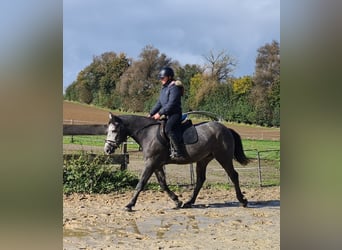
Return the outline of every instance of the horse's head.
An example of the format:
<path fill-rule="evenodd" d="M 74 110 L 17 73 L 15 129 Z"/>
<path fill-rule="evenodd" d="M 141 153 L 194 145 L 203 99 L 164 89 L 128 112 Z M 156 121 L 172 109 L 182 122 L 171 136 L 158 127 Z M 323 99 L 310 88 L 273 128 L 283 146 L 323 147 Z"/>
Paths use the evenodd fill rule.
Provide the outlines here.
<path fill-rule="evenodd" d="M 111 154 L 119 147 L 121 143 L 125 141 L 127 137 L 127 133 L 125 129 L 121 119 L 111 113 L 109 113 L 109 119 L 107 131 L 107 137 L 105 141 L 104 152 L 107 154 Z"/>

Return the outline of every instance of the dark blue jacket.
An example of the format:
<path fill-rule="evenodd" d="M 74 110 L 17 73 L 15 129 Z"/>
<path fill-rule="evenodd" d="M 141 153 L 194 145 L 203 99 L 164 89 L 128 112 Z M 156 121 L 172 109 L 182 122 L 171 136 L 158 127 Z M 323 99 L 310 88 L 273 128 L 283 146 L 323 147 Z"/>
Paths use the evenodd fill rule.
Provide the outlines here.
<path fill-rule="evenodd" d="M 182 113 L 181 104 L 181 100 L 182 92 L 181 88 L 172 83 L 173 82 L 164 84 L 161 90 L 159 99 L 155 105 L 152 109 L 150 113 L 151 116 L 157 113 L 168 116 L 177 113 L 181 114 Z"/>

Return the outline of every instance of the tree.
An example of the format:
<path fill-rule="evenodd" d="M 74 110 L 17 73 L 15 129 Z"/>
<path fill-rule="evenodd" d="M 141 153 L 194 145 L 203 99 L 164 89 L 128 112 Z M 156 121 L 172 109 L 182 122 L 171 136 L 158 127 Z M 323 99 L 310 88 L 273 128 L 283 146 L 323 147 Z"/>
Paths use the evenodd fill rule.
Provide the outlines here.
<path fill-rule="evenodd" d="M 180 67 L 175 70 L 176 78 L 179 78 L 182 82 L 185 90 L 182 102 L 183 108 L 183 110 L 189 110 L 190 106 L 189 97 L 190 99 L 190 83 L 192 78 L 197 74 L 203 74 L 202 70 L 200 66 L 195 64 L 189 65 L 191 64 L 187 64 L 183 67 Z"/>
<path fill-rule="evenodd" d="M 75 88 L 76 88 L 76 82 L 74 81 L 73 83 L 66 88 L 64 97 L 66 100 L 73 101 L 77 101 L 78 99 L 78 93 Z"/>
<path fill-rule="evenodd" d="M 249 93 L 252 88 L 253 84 L 252 78 L 249 76 L 246 76 L 242 77 L 232 80 L 232 85 L 234 93 L 239 94 L 244 94 Z"/>
<path fill-rule="evenodd" d="M 124 53 L 117 54 L 113 52 L 106 52 L 98 56 L 94 56 L 91 64 L 87 66 L 81 71 L 79 73 L 76 80 L 66 89 L 66 97 L 73 98 L 73 100 L 110 108 L 116 108 L 112 99 L 116 85 L 122 75 L 130 65 L 130 59 L 128 59 Z"/>
<path fill-rule="evenodd" d="M 124 53 L 117 54 L 113 52 L 107 52 L 99 56 L 94 57 L 92 65 L 92 73 L 95 74 L 94 79 L 94 90 L 93 94 L 95 98 L 94 103 L 98 105 L 110 108 L 117 108 L 114 104 L 112 96 L 113 96 L 118 82 L 121 76 L 127 69 L 131 63 L 131 59 L 128 59 Z"/>
<path fill-rule="evenodd" d="M 171 66 L 173 61 L 164 54 L 160 54 L 159 50 L 150 45 L 144 47 L 141 53 L 140 52 L 139 60 L 133 62 L 131 65 L 122 76 L 119 83 L 117 87 L 117 91 L 122 95 L 123 101 L 123 108 L 128 111 L 143 111 L 149 108 L 152 104 L 151 98 L 154 100 L 156 100 L 152 98 L 157 93 L 160 88 L 160 84 L 158 78 L 158 74 L 161 68 L 165 66 Z"/>
<path fill-rule="evenodd" d="M 257 50 L 258 54 L 257 53 L 255 72 L 254 80 L 257 85 L 265 87 L 269 87 L 280 78 L 280 50 L 279 43 L 275 40 L 270 44 L 266 43 L 265 45 L 261 47 Z"/>
<path fill-rule="evenodd" d="M 199 101 L 197 96 L 198 90 L 203 84 L 203 75 L 199 73 L 192 77 L 190 81 L 189 96 L 189 108 L 194 110 L 198 107 Z"/>
<path fill-rule="evenodd" d="M 257 123 L 261 125 L 266 125 L 268 126 L 275 125 L 279 126 L 280 122 L 280 109 L 279 111 L 280 105 L 280 50 L 279 43 L 273 40 L 271 44 L 266 44 L 258 49 L 258 54 L 256 60 L 255 74 L 253 80 L 255 84 L 252 90 L 251 95 L 251 100 L 255 106 Z"/>
<path fill-rule="evenodd" d="M 212 80 L 211 78 L 199 73 L 192 78 L 191 77 L 190 84 L 189 103 L 189 107 L 194 110 L 201 108 L 201 106 L 208 98 L 209 97 L 214 94 L 217 89 L 219 85 L 217 82 Z M 207 111 L 211 111 L 209 110 L 207 109 Z"/>
<path fill-rule="evenodd" d="M 231 75 L 235 68 L 237 63 L 235 59 L 227 54 L 225 50 L 220 51 L 216 54 L 211 50 L 208 55 L 203 56 L 206 62 L 204 68 L 205 66 L 205 71 L 208 71 L 210 78 L 211 76 L 214 80 L 218 82 L 222 82 L 228 79 Z"/>
<path fill-rule="evenodd" d="M 271 124 L 275 126 L 280 126 L 280 79 L 279 79 L 274 82 L 269 90 L 268 94 L 268 98 L 270 105 L 270 107 L 272 110 Z"/>
<path fill-rule="evenodd" d="M 199 108 L 200 110 L 204 110 L 212 112 L 223 118 L 227 118 L 227 116 L 228 112 L 232 110 L 232 103 L 233 99 L 231 97 L 232 92 L 231 90 L 231 86 L 227 84 L 218 84 L 217 82 L 213 82 L 210 86 L 210 87 L 206 95 L 204 95 L 200 103 L 199 104 Z"/>

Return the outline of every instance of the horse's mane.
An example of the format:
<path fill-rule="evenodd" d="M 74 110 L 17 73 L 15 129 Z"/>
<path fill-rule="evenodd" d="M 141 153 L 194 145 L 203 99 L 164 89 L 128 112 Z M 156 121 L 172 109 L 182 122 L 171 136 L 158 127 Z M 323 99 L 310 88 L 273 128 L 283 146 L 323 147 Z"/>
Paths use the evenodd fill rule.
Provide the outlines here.
<path fill-rule="evenodd" d="M 117 116 L 124 122 L 126 122 L 132 125 L 133 124 L 137 127 L 141 128 L 150 126 L 151 125 L 160 124 L 160 122 L 148 117 L 136 115 L 119 115 L 121 116 Z"/>

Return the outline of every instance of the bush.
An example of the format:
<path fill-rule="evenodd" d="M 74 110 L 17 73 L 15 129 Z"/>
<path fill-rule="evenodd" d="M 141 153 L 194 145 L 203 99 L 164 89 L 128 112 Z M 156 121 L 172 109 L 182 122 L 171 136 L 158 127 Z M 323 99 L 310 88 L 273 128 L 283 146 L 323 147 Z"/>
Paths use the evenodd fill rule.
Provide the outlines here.
<path fill-rule="evenodd" d="M 130 189 L 135 187 L 139 181 L 137 176 L 132 173 L 128 171 L 123 171 L 116 169 L 114 169 L 108 165 L 100 164 L 99 160 L 95 157 L 93 160 L 89 161 L 86 155 L 81 155 L 78 159 L 68 160 L 64 160 L 63 173 L 63 191 L 65 194 L 76 193 L 108 193 L 121 190 Z"/>

